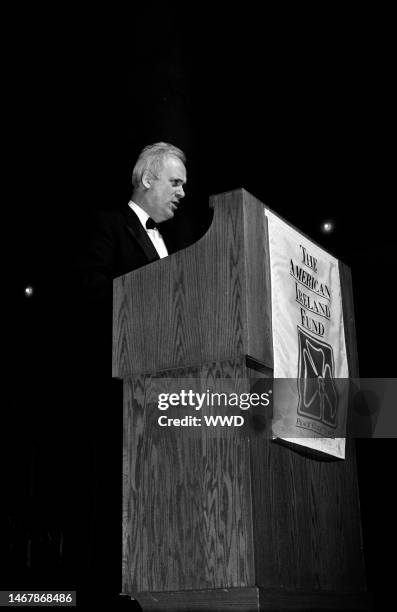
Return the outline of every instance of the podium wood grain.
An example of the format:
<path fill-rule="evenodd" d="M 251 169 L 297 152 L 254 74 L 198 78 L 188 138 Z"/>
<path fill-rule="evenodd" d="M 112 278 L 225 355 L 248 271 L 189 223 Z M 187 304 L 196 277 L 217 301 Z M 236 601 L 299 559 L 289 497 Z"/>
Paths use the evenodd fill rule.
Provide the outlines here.
<path fill-rule="evenodd" d="M 148 375 L 136 376 L 125 381 L 124 446 L 124 485 L 123 532 L 124 536 L 123 587 L 127 591 L 152 591 L 236 587 L 254 584 L 251 502 L 250 453 L 249 439 L 236 427 L 199 427 L 192 429 L 180 427 L 161 427 L 158 423 L 159 412 L 157 398 L 159 391 L 169 393 L 184 387 L 183 381 L 189 379 L 192 391 L 204 393 L 209 385 L 214 393 L 223 391 L 222 379 L 228 377 L 235 381 L 238 393 L 247 391 L 248 380 L 244 359 L 222 363 L 214 363 L 202 368 L 163 372 L 160 376 Z"/>
<path fill-rule="evenodd" d="M 225 379 L 239 392 L 249 392 L 258 378 L 271 376 L 273 367 L 268 236 L 263 204 L 242 189 L 210 198 L 214 211 L 213 223 L 204 237 L 191 247 L 114 281 L 113 375 L 124 380 L 123 482 L 123 592 L 136 597 L 145 610 L 244 609 L 366 609 L 364 574 L 354 442 L 347 441 L 346 461 L 315 457 L 306 450 L 295 449 L 269 439 L 269 432 L 248 418 L 248 427 L 202 428 L 160 427 L 159 422 L 158 393 L 175 391 L 188 379 L 191 391 L 223 391 Z M 346 345 L 350 375 L 357 375 L 358 369 L 350 271 L 340 263 Z"/>

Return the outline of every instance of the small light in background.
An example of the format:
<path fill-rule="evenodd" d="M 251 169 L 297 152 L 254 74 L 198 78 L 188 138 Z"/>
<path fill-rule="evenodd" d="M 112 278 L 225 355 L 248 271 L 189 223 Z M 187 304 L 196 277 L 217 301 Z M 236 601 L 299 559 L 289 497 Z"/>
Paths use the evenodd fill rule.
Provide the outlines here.
<path fill-rule="evenodd" d="M 335 225 L 333 221 L 329 220 L 322 222 L 321 227 L 321 231 L 326 234 L 329 234 L 333 232 L 335 227 Z"/>
<path fill-rule="evenodd" d="M 25 297 L 32 297 L 33 295 L 33 287 L 29 285 L 25 287 L 24 291 Z"/>

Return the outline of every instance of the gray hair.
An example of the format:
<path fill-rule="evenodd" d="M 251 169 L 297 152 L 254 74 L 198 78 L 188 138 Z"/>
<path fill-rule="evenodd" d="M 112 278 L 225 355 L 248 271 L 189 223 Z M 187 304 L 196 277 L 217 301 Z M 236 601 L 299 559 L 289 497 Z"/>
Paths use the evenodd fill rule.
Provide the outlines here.
<path fill-rule="evenodd" d="M 149 171 L 154 178 L 158 178 L 163 166 L 164 161 L 166 157 L 171 156 L 175 157 L 181 161 L 184 165 L 186 162 L 186 157 L 182 150 L 171 144 L 163 142 L 159 142 L 145 147 L 140 154 L 132 172 L 132 184 L 136 189 L 141 183 L 144 172 Z"/>

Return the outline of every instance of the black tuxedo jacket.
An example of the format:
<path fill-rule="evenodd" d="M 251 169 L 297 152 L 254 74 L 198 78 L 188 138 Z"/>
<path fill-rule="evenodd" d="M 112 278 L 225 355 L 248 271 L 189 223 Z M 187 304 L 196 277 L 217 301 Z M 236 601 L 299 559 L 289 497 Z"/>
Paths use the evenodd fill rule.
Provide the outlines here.
<path fill-rule="evenodd" d="M 112 294 L 112 283 L 113 279 L 145 265 L 159 259 L 157 252 L 137 216 L 127 205 L 124 210 L 120 211 L 103 212 L 97 213 L 97 220 L 86 252 L 83 256 L 81 268 L 84 291 L 90 299 L 99 300 L 110 298 Z M 169 234 L 162 229 L 161 233 L 169 253 L 175 252 L 175 245 Z"/>

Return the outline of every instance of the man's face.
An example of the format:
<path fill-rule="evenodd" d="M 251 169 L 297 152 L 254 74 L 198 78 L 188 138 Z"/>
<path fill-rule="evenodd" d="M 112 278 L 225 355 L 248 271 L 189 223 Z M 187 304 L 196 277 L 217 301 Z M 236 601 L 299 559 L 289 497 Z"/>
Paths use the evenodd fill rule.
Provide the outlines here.
<path fill-rule="evenodd" d="M 170 156 L 164 159 L 163 167 L 158 178 L 152 179 L 150 186 L 146 194 L 146 208 L 149 215 L 153 218 L 155 222 L 159 223 L 173 217 L 180 200 L 185 196 L 183 188 L 186 182 L 186 170 L 184 164 L 176 157 Z"/>

